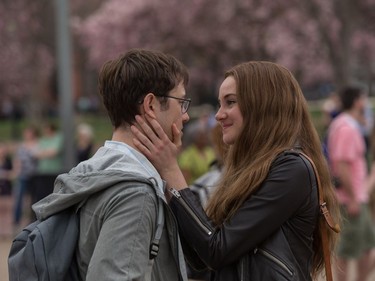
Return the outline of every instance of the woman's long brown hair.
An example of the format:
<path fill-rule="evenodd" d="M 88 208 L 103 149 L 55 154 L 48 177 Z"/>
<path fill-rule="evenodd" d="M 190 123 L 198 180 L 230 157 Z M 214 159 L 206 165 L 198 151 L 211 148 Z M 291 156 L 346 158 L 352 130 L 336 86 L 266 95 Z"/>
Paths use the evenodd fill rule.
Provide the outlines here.
<path fill-rule="evenodd" d="M 231 76 L 236 80 L 238 105 L 243 117 L 243 129 L 235 143 L 231 145 L 226 158 L 222 180 L 217 190 L 209 202 L 207 208 L 207 215 L 219 226 L 232 217 L 240 207 L 259 187 L 266 178 L 272 163 L 278 154 L 294 147 L 297 142 L 302 149 L 315 163 L 323 186 L 323 196 L 334 219 L 339 220 L 339 212 L 326 161 L 322 152 L 319 136 L 312 122 L 306 101 L 298 83 L 290 72 L 285 68 L 275 63 L 258 61 L 239 64 L 226 72 L 225 77 Z M 324 262 L 323 258 L 319 225 L 317 225 L 314 234 L 314 252 L 312 272 L 313 277 L 321 270 Z M 337 237 L 334 233 L 330 232 L 328 236 L 332 250 Z"/>

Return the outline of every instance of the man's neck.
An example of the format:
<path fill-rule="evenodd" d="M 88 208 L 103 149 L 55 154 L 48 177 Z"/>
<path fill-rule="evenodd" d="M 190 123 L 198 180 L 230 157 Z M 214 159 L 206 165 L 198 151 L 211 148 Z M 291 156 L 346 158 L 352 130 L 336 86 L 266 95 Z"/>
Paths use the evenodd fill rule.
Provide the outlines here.
<path fill-rule="evenodd" d="M 138 150 L 135 146 L 133 142 L 133 139 L 134 137 L 130 129 L 117 128 L 113 133 L 112 138 L 111 140 L 114 141 L 121 142 L 126 144 L 137 150 Z"/>

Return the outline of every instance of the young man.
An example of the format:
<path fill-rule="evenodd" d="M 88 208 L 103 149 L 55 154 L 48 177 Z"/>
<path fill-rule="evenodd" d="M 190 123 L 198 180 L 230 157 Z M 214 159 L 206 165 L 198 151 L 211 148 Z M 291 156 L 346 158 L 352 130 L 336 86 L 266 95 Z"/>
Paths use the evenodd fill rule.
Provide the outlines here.
<path fill-rule="evenodd" d="M 343 220 L 342 230 L 337 249 L 337 272 L 338 280 L 348 280 L 348 261 L 355 258 L 357 265 L 357 280 L 365 280 L 371 270 L 370 257 L 371 250 L 375 247 L 375 235 L 374 226 L 371 220 L 368 207 L 369 195 L 365 182 L 367 173 L 366 154 L 366 146 L 363 133 L 361 129 L 365 123 L 365 110 L 367 99 L 365 92 L 361 88 L 355 87 L 348 87 L 343 89 L 340 95 L 343 112 L 334 119 L 329 127 L 328 136 L 328 151 L 333 175 L 337 178 L 339 183 L 336 192 L 338 200 L 342 208 Z"/>
<path fill-rule="evenodd" d="M 67 174 L 60 175 L 57 179 L 53 196 L 33 206 L 39 217 L 45 217 L 87 197 L 80 211 L 80 235 L 76 252 L 76 260 L 78 264 L 80 279 L 85 280 L 187 280 L 186 271 L 175 220 L 166 203 L 164 192 L 164 182 L 157 171 L 144 155 L 135 148 L 130 127 L 135 122 L 135 115 L 148 115 L 158 120 L 166 131 L 169 137 L 173 139 L 172 127 L 174 123 L 180 131 L 189 118 L 187 111 L 191 100 L 185 97 L 185 88 L 188 81 L 188 74 L 184 65 L 172 56 L 153 51 L 134 49 L 116 59 L 106 62 L 99 75 L 99 91 L 114 128 L 112 140 L 108 141 L 88 160 L 80 163 Z M 157 226 L 157 219 L 160 212 L 157 204 L 161 204 L 164 217 L 164 227 L 160 241 L 158 254 L 154 260 L 150 260 L 150 249 Z M 147 184 L 148 179 L 153 185 Z"/>

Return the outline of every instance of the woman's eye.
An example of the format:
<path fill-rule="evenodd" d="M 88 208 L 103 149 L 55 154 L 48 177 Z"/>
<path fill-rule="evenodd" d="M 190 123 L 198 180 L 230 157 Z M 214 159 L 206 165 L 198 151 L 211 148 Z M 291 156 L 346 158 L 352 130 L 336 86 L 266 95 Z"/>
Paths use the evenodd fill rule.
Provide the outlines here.
<path fill-rule="evenodd" d="M 227 100 L 227 105 L 229 105 L 229 106 L 234 104 L 237 102 L 234 100 Z"/>

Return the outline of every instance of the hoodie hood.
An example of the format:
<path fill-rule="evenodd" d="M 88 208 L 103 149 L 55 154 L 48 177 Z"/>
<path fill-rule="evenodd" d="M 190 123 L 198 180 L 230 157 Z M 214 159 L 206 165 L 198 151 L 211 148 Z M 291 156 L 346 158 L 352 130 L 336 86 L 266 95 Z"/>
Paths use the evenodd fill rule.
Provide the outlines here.
<path fill-rule="evenodd" d="M 52 215 L 79 203 L 84 203 L 89 196 L 122 182 L 142 182 L 153 186 L 158 196 L 164 198 L 164 194 L 162 192 L 164 184 L 156 170 L 149 172 L 150 168 L 131 157 L 116 150 L 105 147 L 101 147 L 93 157 L 86 161 L 80 163 L 68 173 L 61 174 L 56 178 L 54 186 L 54 192 L 36 203 L 32 207 L 38 219 L 43 220 Z"/>

